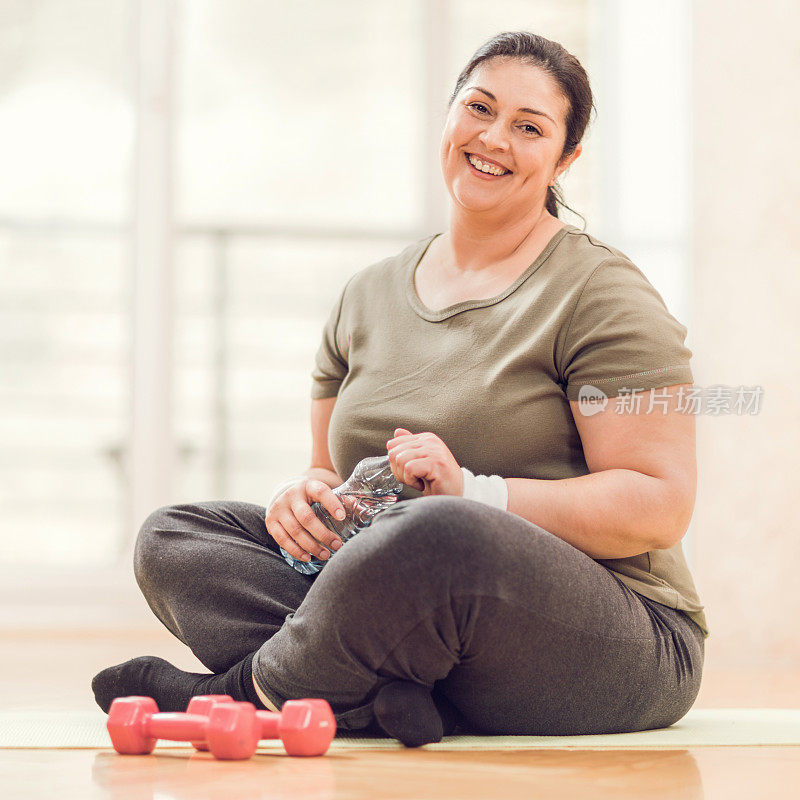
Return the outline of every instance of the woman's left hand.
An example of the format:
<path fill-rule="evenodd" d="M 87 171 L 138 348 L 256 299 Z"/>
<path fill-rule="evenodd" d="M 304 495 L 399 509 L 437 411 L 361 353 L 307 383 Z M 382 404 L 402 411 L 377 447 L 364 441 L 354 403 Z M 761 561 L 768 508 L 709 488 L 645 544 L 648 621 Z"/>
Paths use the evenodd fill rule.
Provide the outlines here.
<path fill-rule="evenodd" d="M 463 474 L 452 453 L 440 438 L 431 432 L 413 434 L 404 428 L 395 428 L 394 437 L 387 442 L 387 451 L 392 471 L 397 480 L 420 491 L 425 495 L 446 495 L 461 496 L 463 492 Z"/>

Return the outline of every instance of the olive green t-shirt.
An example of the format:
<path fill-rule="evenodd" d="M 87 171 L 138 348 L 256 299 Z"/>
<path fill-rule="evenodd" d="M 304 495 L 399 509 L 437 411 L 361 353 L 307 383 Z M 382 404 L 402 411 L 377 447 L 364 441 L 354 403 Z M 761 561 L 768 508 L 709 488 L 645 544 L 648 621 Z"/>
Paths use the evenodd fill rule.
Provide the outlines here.
<path fill-rule="evenodd" d="M 386 443 L 396 427 L 436 433 L 460 463 L 476 474 L 535 479 L 565 479 L 590 473 L 568 401 L 577 399 L 582 386 L 589 385 L 612 397 L 634 389 L 648 390 L 693 381 L 685 327 L 671 315 L 657 290 L 623 253 L 568 224 L 556 233 L 535 261 L 508 288 L 492 298 L 460 302 L 439 310 L 430 310 L 421 301 L 412 282 L 415 269 L 436 234 L 412 243 L 399 253 L 355 272 L 346 282 L 326 322 L 312 373 L 311 398 L 337 397 L 328 432 L 329 451 L 337 474 L 345 479 L 362 458 L 386 454 Z M 598 560 L 636 593 L 686 613 L 709 635 L 702 607 L 680 544 L 624 558 Z M 405 486 L 401 499 L 423 496 L 418 490 Z"/>

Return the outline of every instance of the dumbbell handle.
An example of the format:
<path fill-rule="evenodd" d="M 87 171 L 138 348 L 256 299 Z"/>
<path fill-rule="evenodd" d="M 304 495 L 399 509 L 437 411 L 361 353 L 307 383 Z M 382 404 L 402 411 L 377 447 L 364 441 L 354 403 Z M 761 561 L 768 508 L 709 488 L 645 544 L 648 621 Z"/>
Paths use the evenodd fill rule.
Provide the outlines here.
<path fill-rule="evenodd" d="M 280 731 L 281 713 L 261 710 L 257 710 L 256 715 L 257 729 L 260 740 L 269 739 L 281 739 Z M 175 714 L 165 713 L 156 715 L 159 717 L 167 717 L 172 716 Z M 188 715 L 184 713 L 183 716 L 187 716 L 208 719 L 194 714 Z M 165 734 L 165 736 L 156 738 L 173 738 Z M 155 736 L 155 734 L 150 733 L 148 729 L 148 735 Z M 182 738 L 179 735 L 175 738 Z M 178 725 L 183 724 L 178 721 Z"/>
<path fill-rule="evenodd" d="M 281 713 L 261 710 L 256 711 L 256 717 L 260 739 L 277 739 L 281 738 L 279 730 L 281 718 Z"/>
<path fill-rule="evenodd" d="M 190 714 L 183 712 L 160 712 L 147 717 L 144 724 L 144 734 L 152 738 L 180 741 L 205 740 L 208 726 L 208 717 L 198 714 Z"/>

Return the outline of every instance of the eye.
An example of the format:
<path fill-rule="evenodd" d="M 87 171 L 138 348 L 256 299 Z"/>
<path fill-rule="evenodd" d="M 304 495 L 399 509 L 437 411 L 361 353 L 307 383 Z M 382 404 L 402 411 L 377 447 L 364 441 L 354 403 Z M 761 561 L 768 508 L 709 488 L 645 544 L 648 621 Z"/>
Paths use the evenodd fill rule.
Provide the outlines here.
<path fill-rule="evenodd" d="M 472 108 L 476 108 L 476 112 L 480 114 L 489 113 L 487 108 L 483 103 L 478 102 L 469 103 L 467 107 Z M 535 135 L 542 136 L 541 132 L 534 126 L 529 124 L 527 124 L 520 127 L 528 130 L 525 131 L 531 135 Z M 485 111 L 480 111 L 475 107 L 479 107 Z"/>

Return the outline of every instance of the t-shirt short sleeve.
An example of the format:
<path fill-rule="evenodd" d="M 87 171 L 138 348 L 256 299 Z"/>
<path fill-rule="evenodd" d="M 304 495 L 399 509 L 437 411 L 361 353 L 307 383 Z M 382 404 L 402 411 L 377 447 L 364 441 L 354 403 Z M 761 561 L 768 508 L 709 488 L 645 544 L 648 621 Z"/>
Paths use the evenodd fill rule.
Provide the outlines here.
<path fill-rule="evenodd" d="M 348 281 L 342 289 L 336 302 L 333 307 L 323 328 L 322 339 L 315 356 L 315 364 L 311 373 L 312 380 L 311 399 L 323 399 L 337 396 L 341 384 L 348 372 L 348 367 L 346 343 L 342 342 L 339 336 L 339 323 L 341 316 L 345 293 Z"/>
<path fill-rule="evenodd" d="M 565 336 L 561 367 L 568 400 L 578 400 L 582 387 L 589 386 L 601 390 L 607 397 L 614 397 L 626 390 L 647 390 L 673 385 L 693 382 L 690 360 L 693 353 L 684 345 L 687 329 L 670 314 L 661 296 L 640 270 L 632 262 L 620 257 L 612 257 L 604 261 L 595 268 L 585 284 L 577 302 Z"/>

